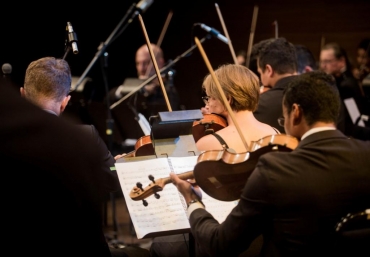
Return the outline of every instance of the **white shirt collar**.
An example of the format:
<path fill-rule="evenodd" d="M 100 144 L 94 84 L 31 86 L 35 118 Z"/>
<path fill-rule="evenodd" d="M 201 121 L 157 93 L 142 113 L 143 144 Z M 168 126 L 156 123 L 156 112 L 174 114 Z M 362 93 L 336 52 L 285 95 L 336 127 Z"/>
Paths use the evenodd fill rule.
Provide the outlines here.
<path fill-rule="evenodd" d="M 55 115 L 58 116 L 57 113 L 54 112 L 54 111 L 46 109 L 42 109 L 47 112 Z"/>
<path fill-rule="evenodd" d="M 301 140 L 302 140 L 308 136 L 315 133 L 328 130 L 336 130 L 336 128 L 332 127 L 316 127 L 318 128 L 313 128 L 309 130 L 305 133 L 302 135 Z"/>

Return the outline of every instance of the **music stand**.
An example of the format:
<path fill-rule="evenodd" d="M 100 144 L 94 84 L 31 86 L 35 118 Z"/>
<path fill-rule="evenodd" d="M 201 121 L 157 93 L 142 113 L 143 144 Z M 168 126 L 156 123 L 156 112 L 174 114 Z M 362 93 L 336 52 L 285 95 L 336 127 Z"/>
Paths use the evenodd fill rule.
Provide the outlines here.
<path fill-rule="evenodd" d="M 198 151 L 195 145 L 194 138 L 192 134 L 192 127 L 194 121 L 202 119 L 203 115 L 199 109 L 197 110 L 184 110 L 168 112 L 159 112 L 157 119 L 153 122 L 151 131 L 152 131 L 151 137 L 157 157 L 165 155 L 165 157 L 174 156 L 180 156 L 198 155 Z"/>

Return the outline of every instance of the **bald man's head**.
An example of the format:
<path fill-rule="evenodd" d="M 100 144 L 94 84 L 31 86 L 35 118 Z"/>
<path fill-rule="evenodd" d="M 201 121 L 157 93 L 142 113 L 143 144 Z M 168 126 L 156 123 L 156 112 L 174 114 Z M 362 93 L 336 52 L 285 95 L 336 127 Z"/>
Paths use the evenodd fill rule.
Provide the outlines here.
<path fill-rule="evenodd" d="M 153 65 L 151 59 L 150 53 L 146 44 L 144 44 L 137 50 L 135 59 L 137 72 L 138 74 L 139 79 L 146 79 L 156 73 Z M 151 48 L 153 53 L 156 58 L 156 61 L 159 69 L 161 69 L 164 65 L 164 61 L 163 52 L 161 48 L 154 44 L 151 44 Z M 148 66 L 150 66 L 150 72 L 147 72 Z"/>

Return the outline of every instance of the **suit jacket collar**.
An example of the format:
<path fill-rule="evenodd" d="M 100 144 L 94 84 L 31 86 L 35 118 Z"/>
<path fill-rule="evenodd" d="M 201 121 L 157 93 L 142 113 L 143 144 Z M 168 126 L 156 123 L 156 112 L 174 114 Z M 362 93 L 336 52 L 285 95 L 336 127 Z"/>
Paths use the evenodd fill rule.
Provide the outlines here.
<path fill-rule="evenodd" d="M 291 75 L 293 76 L 289 76 L 279 79 L 276 83 L 272 89 L 280 89 L 280 90 L 285 88 L 289 82 L 295 78 L 297 76 L 295 75 Z"/>
<path fill-rule="evenodd" d="M 348 139 L 348 137 L 344 135 L 341 131 L 337 130 L 327 130 L 323 131 L 317 132 L 308 136 L 304 139 L 300 141 L 297 147 L 303 147 L 309 144 L 325 139 L 332 139 L 337 138 Z"/>

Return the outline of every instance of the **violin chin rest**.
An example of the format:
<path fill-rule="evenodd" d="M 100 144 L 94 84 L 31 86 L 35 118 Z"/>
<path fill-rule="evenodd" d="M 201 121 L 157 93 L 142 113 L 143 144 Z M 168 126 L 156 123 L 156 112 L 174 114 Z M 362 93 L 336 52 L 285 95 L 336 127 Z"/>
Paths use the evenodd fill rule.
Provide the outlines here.
<path fill-rule="evenodd" d="M 205 135 L 212 134 L 215 132 L 214 129 L 206 129 L 205 131 Z"/>

